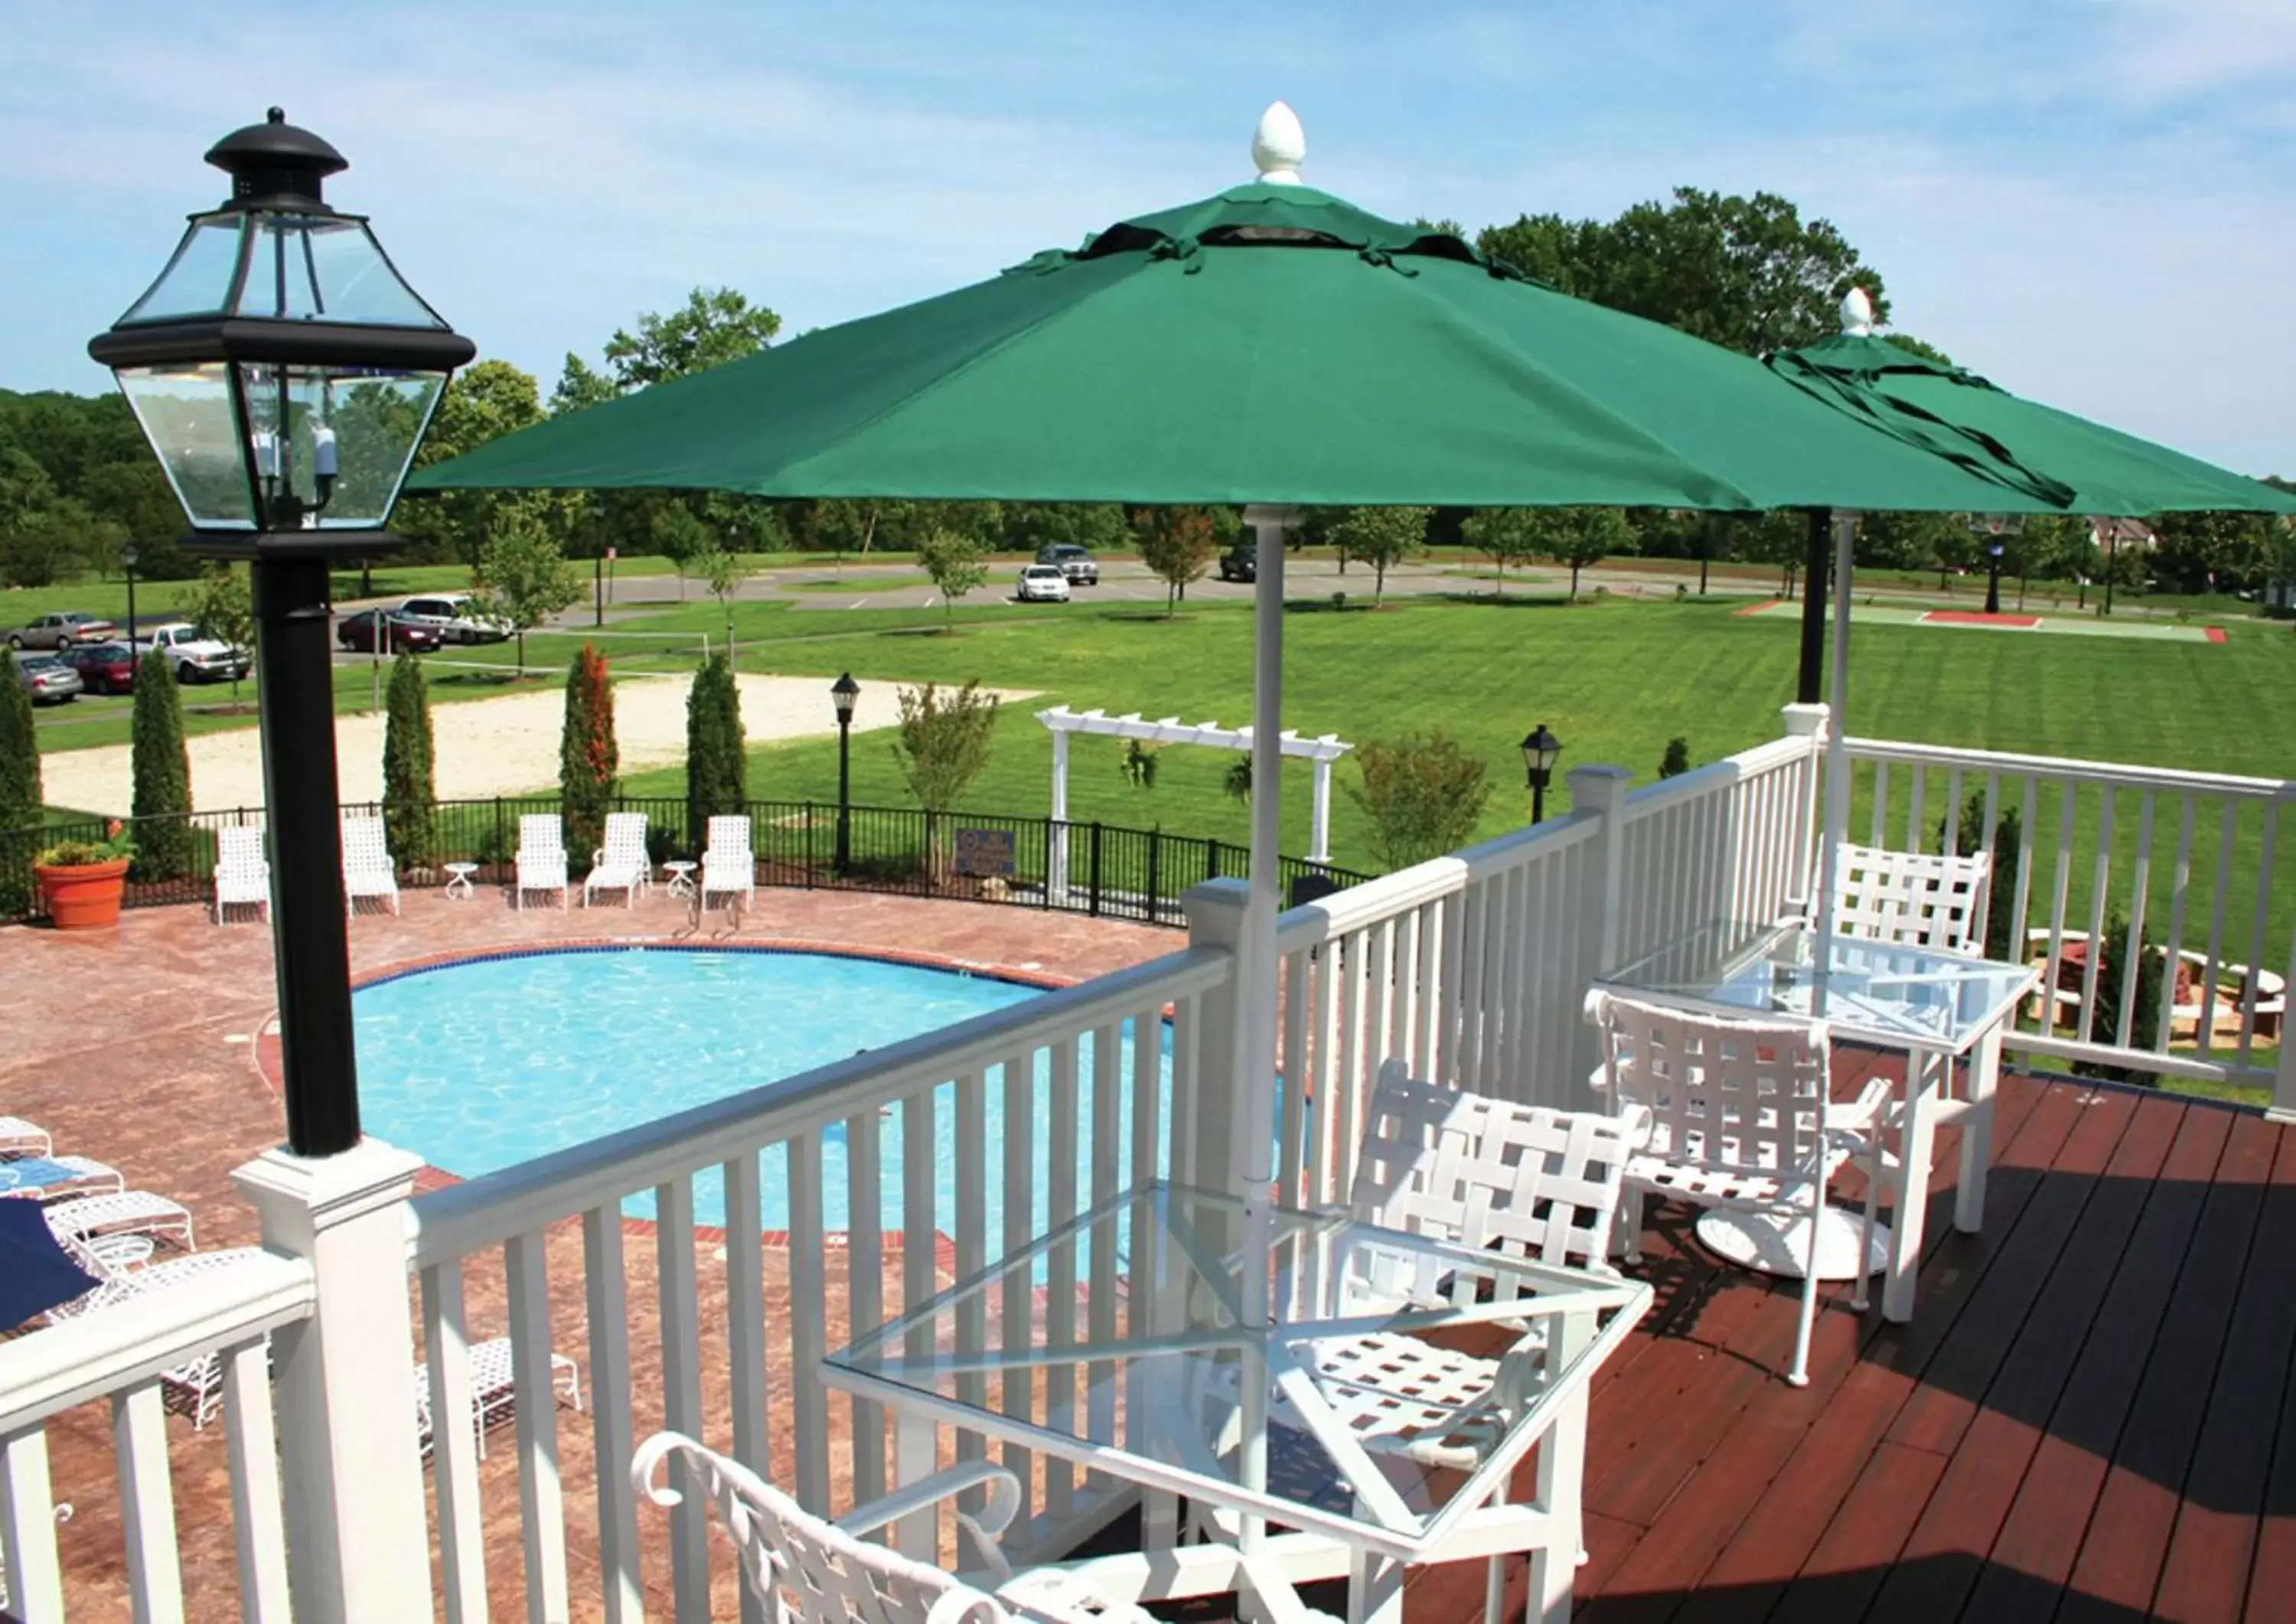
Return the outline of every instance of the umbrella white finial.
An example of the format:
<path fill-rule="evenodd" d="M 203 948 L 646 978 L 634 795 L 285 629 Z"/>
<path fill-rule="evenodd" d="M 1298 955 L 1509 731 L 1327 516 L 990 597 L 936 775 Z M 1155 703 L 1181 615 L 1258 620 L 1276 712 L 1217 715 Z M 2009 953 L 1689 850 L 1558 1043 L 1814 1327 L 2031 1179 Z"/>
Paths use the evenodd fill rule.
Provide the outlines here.
<path fill-rule="evenodd" d="M 1843 332 L 1852 336 L 1870 336 L 1874 323 L 1874 312 L 1870 298 L 1862 287 L 1853 285 L 1843 297 L 1838 308 Z"/>
<path fill-rule="evenodd" d="M 1259 119 L 1251 143 L 1251 155 L 1262 183 L 1283 185 L 1301 185 L 1298 170 L 1307 153 L 1304 132 L 1297 116 L 1285 102 L 1279 100 L 1270 104 Z"/>

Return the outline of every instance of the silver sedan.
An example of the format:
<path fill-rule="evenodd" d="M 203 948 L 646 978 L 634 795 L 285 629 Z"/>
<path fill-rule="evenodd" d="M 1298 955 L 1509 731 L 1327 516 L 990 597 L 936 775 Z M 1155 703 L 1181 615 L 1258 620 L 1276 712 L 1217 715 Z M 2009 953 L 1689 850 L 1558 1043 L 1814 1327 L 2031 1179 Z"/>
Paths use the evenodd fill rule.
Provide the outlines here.
<path fill-rule="evenodd" d="M 84 684 L 79 673 L 55 655 L 19 655 L 16 659 L 19 676 L 34 704 L 69 702 L 83 691 Z"/>

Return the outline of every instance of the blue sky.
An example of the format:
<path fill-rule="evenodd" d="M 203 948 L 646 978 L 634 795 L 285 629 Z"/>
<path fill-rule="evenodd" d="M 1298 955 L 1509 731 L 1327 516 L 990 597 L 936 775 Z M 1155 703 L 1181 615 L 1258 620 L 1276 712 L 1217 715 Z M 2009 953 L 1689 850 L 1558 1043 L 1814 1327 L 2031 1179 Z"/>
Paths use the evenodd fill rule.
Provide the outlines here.
<path fill-rule="evenodd" d="M 482 348 L 553 380 L 568 349 L 594 356 L 611 329 L 703 283 L 737 285 L 800 331 L 944 290 L 1108 223 L 1249 178 L 1248 135 L 1262 106 L 1284 96 L 1308 128 L 1308 179 L 1383 213 L 1487 223 L 1543 209 L 1605 217 L 1677 185 L 1781 192 L 1837 224 L 1885 275 L 1899 322 L 2008 387 L 2254 472 L 2296 473 L 2296 340 L 2277 300 L 2296 262 L 2296 4 L 2284 0 L 1520 0 L 1513 5 L 971 3 L 421 4 L 40 4 L 13 0 L 0 61 L 0 145 L 11 153 L 0 299 L 28 316 L 0 328 L 0 388 L 105 388 L 81 347 L 130 303 L 163 261 L 183 214 L 220 198 L 222 178 L 198 161 L 208 143 L 278 102 L 352 159 L 332 196 L 366 213 L 413 283 Z"/>

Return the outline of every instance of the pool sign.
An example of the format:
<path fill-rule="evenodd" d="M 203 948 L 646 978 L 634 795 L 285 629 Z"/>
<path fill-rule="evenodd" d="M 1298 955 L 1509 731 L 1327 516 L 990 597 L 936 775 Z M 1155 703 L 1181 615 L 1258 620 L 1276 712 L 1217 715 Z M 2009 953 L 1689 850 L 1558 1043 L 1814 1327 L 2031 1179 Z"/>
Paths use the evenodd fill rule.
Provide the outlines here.
<path fill-rule="evenodd" d="M 975 877 L 1010 876 L 1016 873 L 1014 833 L 1011 829 L 960 828 L 955 831 L 955 867 L 957 874 Z"/>

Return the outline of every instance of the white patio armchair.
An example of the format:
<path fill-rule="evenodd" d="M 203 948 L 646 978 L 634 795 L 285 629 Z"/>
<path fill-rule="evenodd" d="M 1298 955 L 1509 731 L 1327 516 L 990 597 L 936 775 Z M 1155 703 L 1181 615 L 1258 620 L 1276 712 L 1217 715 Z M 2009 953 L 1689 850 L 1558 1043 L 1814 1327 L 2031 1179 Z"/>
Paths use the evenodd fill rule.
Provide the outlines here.
<path fill-rule="evenodd" d="M 636 1491 L 657 1505 L 675 1506 L 684 1500 L 680 1492 L 655 1480 L 659 1468 L 673 1455 L 680 1456 L 721 1515 L 739 1554 L 744 1582 L 771 1618 L 802 1624 L 1004 1624 L 1017 1617 L 1057 1624 L 1155 1624 L 1151 1615 L 1134 1604 L 1103 1595 L 1070 1571 L 1043 1568 L 1015 1574 L 996 1541 L 1021 1507 L 1019 1480 L 1001 1466 L 980 1461 L 960 1464 L 832 1521 L 816 1515 L 743 1465 L 680 1433 L 664 1431 L 644 1440 L 635 1453 L 629 1472 Z M 954 1513 L 980 1564 L 961 1577 L 897 1553 L 864 1537 L 972 1489 L 986 1491 L 980 1508 Z"/>
<path fill-rule="evenodd" d="M 178 1202 L 149 1191 L 125 1191 L 119 1193 L 80 1196 L 48 1203 L 42 1213 L 53 1234 L 86 1243 L 106 1236 L 135 1235 L 172 1239 L 186 1252 L 195 1251 L 193 1218 L 189 1210 Z"/>
<path fill-rule="evenodd" d="M 520 818 L 520 843 L 515 856 L 512 890 L 514 908 L 522 910 L 524 895 L 532 890 L 557 890 L 562 912 L 570 904 L 570 884 L 562 818 L 556 814 L 529 814 Z"/>
<path fill-rule="evenodd" d="M 385 824 L 377 817 L 346 817 L 340 824 L 344 884 L 347 911 L 356 915 L 357 901 L 364 898 L 387 900 L 394 915 L 401 911 L 395 861 L 389 851 Z"/>
<path fill-rule="evenodd" d="M 583 888 L 585 906 L 590 906 L 596 891 L 619 890 L 624 893 L 626 906 L 633 906 L 638 895 L 650 885 L 652 870 L 646 842 L 647 816 L 641 813 L 616 813 L 607 815 L 603 844 L 594 855 Z"/>
<path fill-rule="evenodd" d="M 258 827 L 226 827 L 217 832 L 217 850 L 213 877 L 213 919 L 217 925 L 224 923 L 226 908 L 237 906 L 258 906 L 266 921 L 270 916 L 269 868 L 264 851 L 264 831 Z"/>
<path fill-rule="evenodd" d="M 706 910 L 711 894 L 739 895 L 745 909 L 754 909 L 756 885 L 756 862 L 752 848 L 752 824 L 746 814 L 709 816 L 707 825 L 707 843 L 702 858 L 700 902 Z"/>
<path fill-rule="evenodd" d="M 1820 1273 L 1817 1258 L 1832 1175 L 1855 1158 L 1869 1176 L 1853 1268 L 1853 1307 L 1864 1309 L 1872 1265 L 1882 1160 L 1874 1127 L 1891 1089 L 1887 1079 L 1874 1078 L 1853 1102 L 1833 1102 L 1830 1040 L 1824 1022 L 1777 1018 L 1741 1020 L 1596 992 L 1587 1001 L 1600 1031 L 1603 1060 L 1595 1081 L 1620 1111 L 1646 1111 L 1652 1119 L 1648 1144 L 1627 1163 L 1628 1257 L 1636 1259 L 1641 1197 L 1646 1193 L 1784 1223 L 1779 1245 L 1800 1251 L 1778 1261 L 1802 1273 L 1803 1292 L 1788 1383 L 1805 1386 Z"/>
<path fill-rule="evenodd" d="M 1891 850 L 1846 843 L 1840 848 L 1836 873 L 1833 929 L 1837 936 L 1983 957 L 1990 873 L 1990 855 L 1981 852 L 1952 856 Z"/>

